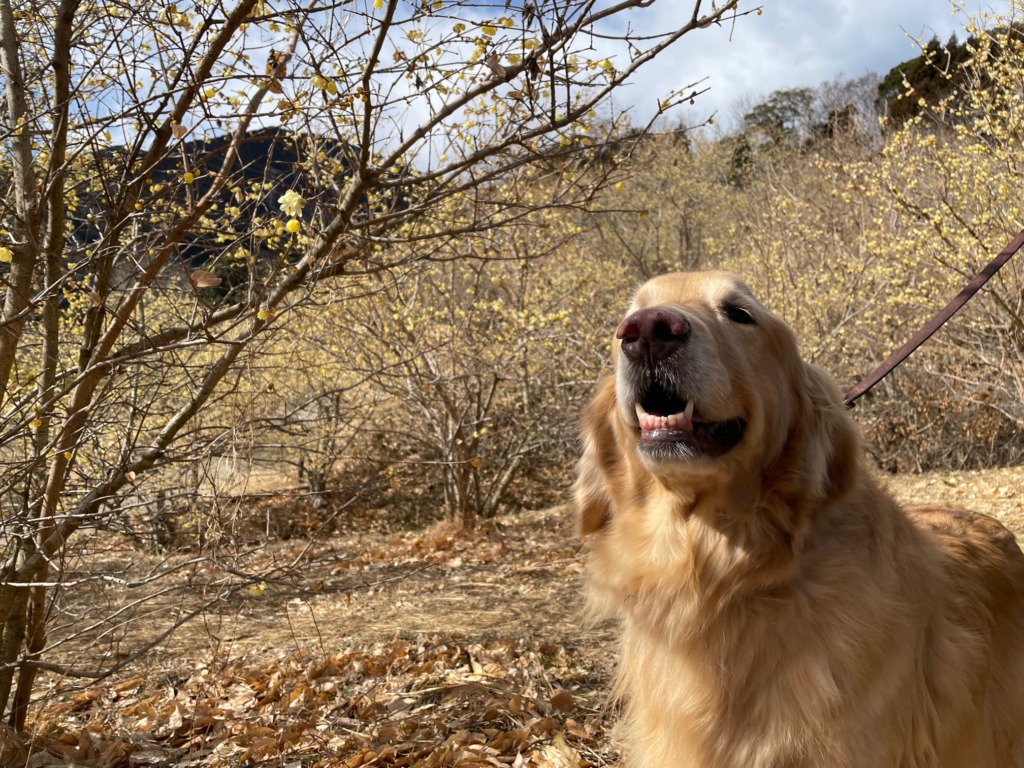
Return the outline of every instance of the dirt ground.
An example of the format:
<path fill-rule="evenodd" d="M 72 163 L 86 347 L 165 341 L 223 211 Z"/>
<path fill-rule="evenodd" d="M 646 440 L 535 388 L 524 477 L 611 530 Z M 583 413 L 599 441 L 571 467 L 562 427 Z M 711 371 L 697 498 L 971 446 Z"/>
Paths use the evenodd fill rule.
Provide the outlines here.
<path fill-rule="evenodd" d="M 358 548 L 365 554 L 330 568 L 319 593 L 307 598 L 282 600 L 268 593 L 225 620 L 226 635 L 240 649 L 265 648 L 269 640 L 281 648 L 305 649 L 329 638 L 346 638 L 353 643 L 375 642 L 399 634 L 429 634 L 443 632 L 522 635 L 580 647 L 593 655 L 597 663 L 613 654 L 611 628 L 584 628 L 582 590 L 583 550 L 575 538 L 574 523 L 567 507 L 507 516 L 482 529 L 480 539 L 463 539 L 436 528 L 421 534 L 386 537 L 369 548 L 358 536 L 339 546 L 339 553 Z M 1024 467 L 883 477 L 891 492 L 906 504 L 940 503 L 980 510 L 997 517 L 1020 538 L 1024 539 Z M 204 641 L 205 629 L 188 637 L 188 648 Z"/>
<path fill-rule="evenodd" d="M 86 688 L 52 676 L 35 720 L 37 742 L 28 749 L 0 738 L 0 749 L 27 750 L 29 765 L 150 766 L 279 765 L 287 767 L 381 765 L 438 766 L 533 765 L 557 768 L 608 765 L 616 761 L 606 694 L 615 659 L 614 628 L 588 625 L 582 618 L 583 555 L 567 508 L 513 514 L 485 524 L 471 536 L 459 536 L 442 524 L 421 532 L 348 532 L 310 547 L 303 541 L 280 542 L 262 553 L 262 557 L 308 560 L 301 581 L 285 579 L 256 584 L 218 603 L 216 610 L 183 626 L 155 650 L 113 678 Z M 894 495 L 908 503 L 939 502 L 981 510 L 997 517 L 1020 537 L 1024 536 L 1024 468 L 884 478 Z M 157 635 L 216 586 L 196 578 L 194 585 L 125 625 L 111 654 Z M 65 606 L 81 622 L 88 622 L 88 601 L 109 611 L 112 599 L 103 585 L 78 593 L 78 606 Z M 62 662 L 80 666 L 99 646 L 69 644 L 61 653 Z"/>

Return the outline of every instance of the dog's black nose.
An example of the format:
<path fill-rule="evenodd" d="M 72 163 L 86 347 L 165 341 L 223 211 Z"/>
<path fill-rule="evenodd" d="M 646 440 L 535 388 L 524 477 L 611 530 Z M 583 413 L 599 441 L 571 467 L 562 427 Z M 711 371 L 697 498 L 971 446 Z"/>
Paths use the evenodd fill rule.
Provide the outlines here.
<path fill-rule="evenodd" d="M 624 355 L 634 362 L 647 356 L 652 362 L 662 360 L 670 356 L 685 343 L 690 331 L 690 325 L 682 314 L 670 309 L 662 308 L 650 308 L 637 311 L 626 317 L 617 328 L 616 337 L 621 340 L 621 349 Z"/>

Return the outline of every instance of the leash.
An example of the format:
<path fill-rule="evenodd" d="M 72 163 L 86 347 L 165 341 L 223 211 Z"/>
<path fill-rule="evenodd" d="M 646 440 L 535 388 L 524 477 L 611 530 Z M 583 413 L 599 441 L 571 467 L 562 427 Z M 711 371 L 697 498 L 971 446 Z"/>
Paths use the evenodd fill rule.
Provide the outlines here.
<path fill-rule="evenodd" d="M 975 295 L 980 288 L 1024 246 L 1024 230 L 1021 230 L 1013 240 L 980 272 L 971 281 L 964 289 L 904 344 L 858 384 L 848 391 L 844 397 L 844 404 L 851 409 L 857 400 L 882 380 L 928 339 Z"/>

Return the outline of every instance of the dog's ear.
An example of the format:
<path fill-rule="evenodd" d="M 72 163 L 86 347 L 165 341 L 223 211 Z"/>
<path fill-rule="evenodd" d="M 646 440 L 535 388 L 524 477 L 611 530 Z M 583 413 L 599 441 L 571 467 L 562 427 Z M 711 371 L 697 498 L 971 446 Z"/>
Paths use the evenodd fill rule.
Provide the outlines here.
<path fill-rule="evenodd" d="M 611 518 L 611 499 L 608 489 L 608 473 L 617 452 L 612 421 L 616 416 L 615 379 L 607 376 L 600 384 L 597 395 L 586 408 L 583 418 L 583 432 L 584 450 L 577 469 L 577 476 L 574 488 L 574 500 L 580 536 L 586 536 L 603 528 Z"/>
<path fill-rule="evenodd" d="M 805 479 L 813 490 L 825 499 L 835 499 L 844 495 L 855 482 L 861 447 L 859 430 L 846 411 L 839 388 L 828 374 L 814 365 L 806 364 L 804 380 L 809 406 L 804 422 L 804 439 L 806 443 L 802 451 Z"/>

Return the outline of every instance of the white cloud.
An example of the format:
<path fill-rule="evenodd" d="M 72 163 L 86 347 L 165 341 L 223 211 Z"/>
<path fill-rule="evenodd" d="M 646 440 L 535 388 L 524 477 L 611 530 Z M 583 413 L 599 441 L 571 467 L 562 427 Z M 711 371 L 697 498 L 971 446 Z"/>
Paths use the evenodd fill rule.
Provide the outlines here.
<path fill-rule="evenodd" d="M 913 39 L 937 37 L 944 42 L 954 31 L 963 39 L 964 15 L 954 11 L 948 0 L 765 0 L 762 15 L 752 14 L 727 27 L 695 31 L 640 73 L 633 84 L 617 98 L 620 103 L 632 103 L 638 120 L 646 119 L 653 111 L 658 95 L 706 76 L 710 91 L 699 98 L 696 105 L 670 116 L 691 123 L 718 112 L 720 122 L 730 122 L 739 103 L 755 103 L 777 89 L 817 85 L 840 76 L 856 78 L 872 71 L 882 76 L 897 64 L 918 55 Z M 680 25 L 679 12 L 691 7 L 688 2 L 673 1 L 655 4 L 644 12 L 643 27 L 648 31 Z M 1006 13 L 1011 0 L 998 0 L 968 4 L 968 11 L 993 10 Z"/>

